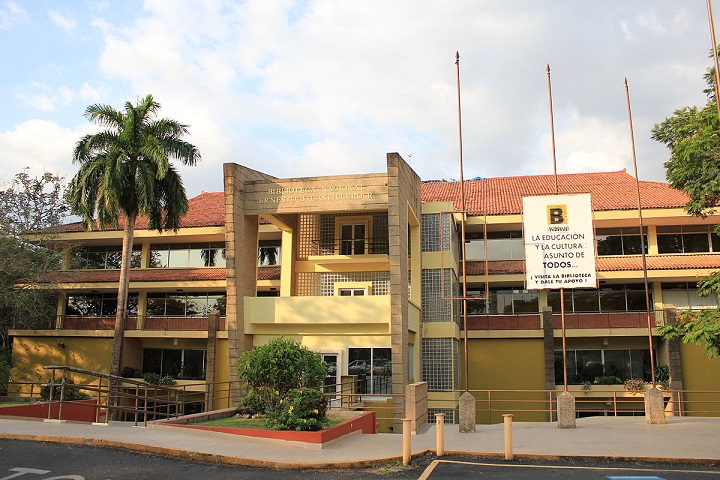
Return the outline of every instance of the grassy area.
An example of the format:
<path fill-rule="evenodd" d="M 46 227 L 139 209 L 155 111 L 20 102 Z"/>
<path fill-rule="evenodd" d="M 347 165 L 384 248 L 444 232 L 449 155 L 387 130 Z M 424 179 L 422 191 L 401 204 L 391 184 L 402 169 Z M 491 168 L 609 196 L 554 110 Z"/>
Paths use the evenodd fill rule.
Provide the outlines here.
<path fill-rule="evenodd" d="M 230 428 L 265 429 L 264 424 L 264 418 L 254 418 L 227 417 L 218 419 L 195 423 L 192 425 L 205 426 L 223 427 Z M 344 420 L 341 419 L 327 419 L 326 422 L 325 428 L 328 428 L 337 424 Z"/>

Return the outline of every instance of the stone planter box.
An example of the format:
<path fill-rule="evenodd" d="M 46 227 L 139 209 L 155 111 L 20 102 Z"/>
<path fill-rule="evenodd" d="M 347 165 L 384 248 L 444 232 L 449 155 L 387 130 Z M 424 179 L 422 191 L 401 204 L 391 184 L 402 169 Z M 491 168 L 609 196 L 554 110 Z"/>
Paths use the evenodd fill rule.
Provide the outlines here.
<path fill-rule="evenodd" d="M 358 434 L 376 434 L 375 412 L 337 411 L 331 411 L 327 414 L 330 418 L 343 419 L 341 422 L 327 429 L 319 431 L 293 431 L 203 426 L 195 424 L 210 420 L 230 417 L 236 414 L 236 408 L 231 408 L 211 412 L 207 412 L 148 423 L 148 429 L 166 429 L 185 428 L 201 434 L 214 435 L 239 435 L 259 440 L 271 442 L 280 442 L 284 444 L 309 449 L 321 449 L 337 441 L 346 436 Z"/>

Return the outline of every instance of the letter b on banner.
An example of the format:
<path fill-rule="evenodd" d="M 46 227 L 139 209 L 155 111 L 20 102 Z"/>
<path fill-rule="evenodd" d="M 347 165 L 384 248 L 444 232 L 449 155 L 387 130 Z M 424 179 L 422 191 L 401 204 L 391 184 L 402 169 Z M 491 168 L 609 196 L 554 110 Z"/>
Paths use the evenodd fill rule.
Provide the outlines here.
<path fill-rule="evenodd" d="M 553 225 L 559 225 L 568 223 L 567 212 L 567 205 L 550 205 L 547 207 L 548 217 L 548 224 Z"/>

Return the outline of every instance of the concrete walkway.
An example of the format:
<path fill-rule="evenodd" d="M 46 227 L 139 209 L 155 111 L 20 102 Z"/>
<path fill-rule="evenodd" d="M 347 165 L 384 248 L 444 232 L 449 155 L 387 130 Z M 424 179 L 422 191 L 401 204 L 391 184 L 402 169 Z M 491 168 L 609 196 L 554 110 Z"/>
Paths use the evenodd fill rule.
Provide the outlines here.
<path fill-rule="evenodd" d="M 108 426 L 97 426 L 81 423 L 46 423 L 41 420 L 0 417 L 0 438 L 6 438 L 117 447 L 137 451 L 204 461 L 283 468 L 340 468 L 400 461 L 402 457 L 402 435 L 395 434 L 357 435 L 345 437 L 320 450 L 306 449 L 285 441 L 253 439 L 235 435 L 175 428 L 151 429 L 113 422 Z M 516 458 L 582 457 L 706 464 L 720 464 L 720 418 L 668 417 L 666 425 L 647 425 L 643 417 L 593 417 L 578 419 L 576 429 L 559 429 L 556 423 L 513 423 L 513 450 Z M 457 425 L 445 425 L 445 453 L 494 456 L 504 454 L 504 429 L 502 424 L 477 426 L 476 434 L 459 434 Z M 412 438 L 413 455 L 436 450 L 435 428 L 433 424 Z"/>

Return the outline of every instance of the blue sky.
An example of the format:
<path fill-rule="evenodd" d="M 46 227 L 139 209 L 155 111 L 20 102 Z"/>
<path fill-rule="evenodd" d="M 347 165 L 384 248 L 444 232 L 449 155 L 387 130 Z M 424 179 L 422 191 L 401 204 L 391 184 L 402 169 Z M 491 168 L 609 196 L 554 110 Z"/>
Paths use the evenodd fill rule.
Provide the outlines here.
<path fill-rule="evenodd" d="M 600 2 L 557 0 L 456 1 L 218 0 L 87 0 L 41 1 L 0 0 L 0 49 L 5 66 L 0 81 L 0 182 L 27 167 L 36 175 L 46 170 L 71 178 L 75 169 L 70 160 L 74 142 L 94 128 L 82 117 L 86 107 L 97 102 L 117 107 L 150 93 L 162 104 L 161 114 L 190 125 L 190 140 L 200 148 L 203 163 L 192 169 L 181 169 L 189 195 L 222 189 L 222 162 L 236 162 L 282 178 L 385 171 L 385 153 L 398 151 L 424 179 L 459 178 L 454 52 L 460 51 L 465 177 L 552 173 L 545 64 L 552 68 L 558 173 L 632 169 L 623 77 L 630 83 L 640 178 L 663 181 L 667 149 L 649 139 L 651 127 L 681 106 L 705 104 L 702 75 L 709 64 L 710 41 L 705 0 L 608 0 Z"/>

